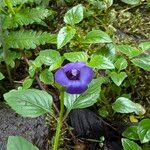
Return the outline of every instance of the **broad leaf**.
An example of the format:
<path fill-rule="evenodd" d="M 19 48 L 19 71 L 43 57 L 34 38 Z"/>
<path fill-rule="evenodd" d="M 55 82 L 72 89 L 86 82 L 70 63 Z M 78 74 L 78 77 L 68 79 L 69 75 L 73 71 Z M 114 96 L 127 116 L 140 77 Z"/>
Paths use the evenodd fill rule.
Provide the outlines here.
<path fill-rule="evenodd" d="M 138 126 L 138 133 L 141 143 L 145 143 L 150 141 L 150 119 L 144 119 L 141 121 L 140 122 Z"/>
<path fill-rule="evenodd" d="M 129 45 L 118 45 L 117 48 L 117 50 L 125 54 L 131 58 L 139 55 L 143 52 L 138 49 L 134 47 L 132 47 Z"/>
<path fill-rule="evenodd" d="M 0 72 L 0 80 L 4 79 L 5 78 L 3 74 Z"/>
<path fill-rule="evenodd" d="M 9 106 L 19 114 L 25 117 L 37 117 L 46 113 L 51 113 L 52 111 L 51 107 L 52 103 L 52 96 L 50 95 L 46 92 L 41 90 L 33 89 L 26 89 L 28 90 L 22 89 L 24 90 L 13 90 L 5 94 L 4 93 L 4 98 Z"/>
<path fill-rule="evenodd" d="M 4 20 L 3 27 L 4 29 L 11 28 L 17 28 L 15 27 L 26 25 L 31 24 L 35 22 L 38 23 L 43 22 L 41 21 L 50 15 L 50 11 L 47 9 L 41 7 L 37 7 L 35 8 L 30 8 L 22 9 L 21 11 L 17 12 L 13 15 L 7 15 Z"/>
<path fill-rule="evenodd" d="M 53 34 L 52 34 L 45 32 L 40 32 L 42 31 L 37 32 L 32 30 L 26 30 L 28 31 L 22 30 L 18 31 L 13 31 L 8 34 L 5 38 L 5 42 L 9 48 L 13 48 L 26 49 L 34 49 L 39 45 L 43 45 L 47 43 L 55 43 L 56 41 L 56 36 Z"/>
<path fill-rule="evenodd" d="M 124 137 L 134 140 L 139 140 L 139 137 L 137 132 L 138 126 L 131 126 L 127 128 L 122 134 Z"/>
<path fill-rule="evenodd" d="M 108 34 L 103 31 L 99 30 L 92 30 L 94 31 L 90 31 L 86 36 L 83 42 L 84 43 L 94 44 L 95 43 L 111 43 L 112 41 Z"/>
<path fill-rule="evenodd" d="M 72 62 L 80 61 L 85 62 L 87 62 L 88 57 L 87 53 L 83 52 L 71 52 L 69 53 L 65 53 L 64 56 L 66 59 Z"/>
<path fill-rule="evenodd" d="M 116 73 L 118 72 L 111 72 L 110 76 L 114 83 L 118 86 L 120 86 L 124 80 L 127 76 L 128 75 L 124 72 Z"/>
<path fill-rule="evenodd" d="M 136 105 L 138 104 L 133 102 L 127 98 L 123 97 L 119 97 L 113 104 L 112 107 L 115 112 L 124 113 L 133 113 L 133 112 L 137 114 L 137 115 L 141 115 L 145 113 L 145 110 L 140 104 Z"/>
<path fill-rule="evenodd" d="M 71 94 L 65 93 L 65 101 L 64 103 L 68 110 L 79 108 L 84 108 L 92 106 L 93 104 L 97 102 L 97 100 L 99 97 L 100 92 L 101 88 L 101 84 L 105 81 L 104 80 L 103 78 L 97 78 L 99 79 L 94 79 L 90 84 L 88 89 L 82 94 L 77 94 L 79 95 L 73 94 Z"/>
<path fill-rule="evenodd" d="M 150 71 L 150 56 L 145 56 L 147 57 L 140 58 L 136 58 L 131 60 L 133 64 L 147 71 Z"/>
<path fill-rule="evenodd" d="M 135 5 L 139 4 L 141 0 L 120 0 L 123 2 L 127 4 L 134 5 Z"/>
<path fill-rule="evenodd" d="M 128 65 L 128 63 L 125 58 L 121 57 L 122 58 L 118 58 L 116 62 L 114 64 L 116 68 L 120 71 L 126 69 L 126 68 Z"/>
<path fill-rule="evenodd" d="M 39 55 L 33 62 L 36 67 L 40 67 L 44 64 L 51 67 L 48 69 L 51 70 L 51 71 L 56 69 L 60 67 L 63 61 L 62 57 L 61 57 L 59 52 L 55 50 L 48 49 L 46 50 L 40 51 Z"/>
<path fill-rule="evenodd" d="M 38 148 L 24 138 L 20 136 L 9 136 L 7 144 L 7 150 L 40 150 Z"/>
<path fill-rule="evenodd" d="M 71 9 L 65 14 L 64 18 L 64 22 L 67 24 L 73 25 L 78 23 L 82 21 L 83 19 L 83 6 L 80 4 L 76 6 Z"/>
<path fill-rule="evenodd" d="M 77 31 L 73 28 L 68 26 L 69 27 L 65 27 L 61 28 L 58 34 L 57 39 L 57 48 L 60 49 L 61 48 L 69 42 L 74 36 L 76 32 Z"/>
<path fill-rule="evenodd" d="M 89 63 L 89 67 L 90 66 L 94 68 L 101 69 L 114 69 L 115 68 L 113 64 L 108 58 L 101 55 L 96 55 L 92 57 Z"/>
<path fill-rule="evenodd" d="M 29 78 L 28 78 L 24 80 L 23 85 L 23 89 L 27 89 L 30 88 L 33 82 L 33 79 Z"/>
<path fill-rule="evenodd" d="M 123 150 L 142 150 L 142 149 L 139 145 L 132 141 L 128 139 L 122 138 L 122 140 Z"/>
<path fill-rule="evenodd" d="M 150 41 L 146 42 L 143 42 L 139 44 L 140 49 L 141 48 L 143 52 L 150 49 Z"/>
<path fill-rule="evenodd" d="M 48 70 L 50 69 L 46 69 L 41 72 L 39 77 L 42 82 L 46 84 L 53 84 L 54 80 L 54 79 L 53 75 L 51 71 Z"/>

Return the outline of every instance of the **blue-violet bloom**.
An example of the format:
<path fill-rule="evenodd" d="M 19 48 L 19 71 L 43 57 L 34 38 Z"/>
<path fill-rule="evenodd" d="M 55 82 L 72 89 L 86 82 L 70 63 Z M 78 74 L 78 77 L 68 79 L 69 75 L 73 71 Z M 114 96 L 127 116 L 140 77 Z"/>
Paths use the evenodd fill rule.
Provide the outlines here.
<path fill-rule="evenodd" d="M 55 81 L 64 87 L 65 87 L 66 91 L 67 92 L 71 94 L 80 94 L 87 90 L 88 86 L 88 84 L 92 81 L 94 74 L 93 70 L 89 67 L 83 62 L 72 62 L 74 63 L 69 63 L 57 70 L 55 74 Z"/>

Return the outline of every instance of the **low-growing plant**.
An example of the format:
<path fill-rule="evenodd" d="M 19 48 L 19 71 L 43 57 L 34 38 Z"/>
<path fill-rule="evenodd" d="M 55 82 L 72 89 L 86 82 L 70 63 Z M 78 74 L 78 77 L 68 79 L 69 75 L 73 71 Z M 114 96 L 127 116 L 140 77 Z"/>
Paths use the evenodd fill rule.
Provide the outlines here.
<path fill-rule="evenodd" d="M 113 24 L 112 14 L 114 18 L 113 1 L 109 0 L 98 1 L 94 0 L 88 0 L 85 5 L 79 4 L 73 7 L 66 12 L 63 18 L 63 24 L 57 33 L 53 33 L 48 32 L 49 26 L 44 21 L 47 17 L 47 21 L 54 19 L 55 12 L 49 8 L 47 4 L 39 0 L 4 0 L 0 5 L 0 35 L 1 57 L 0 61 L 5 62 L 10 82 L 13 85 L 13 80 L 11 74 L 11 68 L 15 68 L 15 59 L 24 60 L 29 67 L 28 74 L 23 80 L 21 86 L 16 85 L 16 88 L 4 94 L 4 98 L 8 105 L 17 113 L 24 117 L 29 117 L 34 118 L 48 113 L 57 123 L 56 132 L 52 144 L 53 150 L 59 149 L 61 132 L 62 126 L 72 109 L 81 109 L 96 105 L 99 107 L 98 114 L 105 118 L 113 118 L 117 113 L 124 114 L 129 114 L 131 122 L 141 120 L 137 125 L 128 127 L 122 134 L 122 144 L 124 150 L 137 149 L 142 149 L 134 140 L 140 141 L 142 146 L 150 141 L 150 119 L 144 117 L 146 111 L 141 100 L 135 101 L 131 90 L 127 93 L 129 87 L 134 88 L 137 83 L 141 71 L 150 71 L 150 57 L 149 53 L 150 45 L 150 41 L 144 41 L 134 45 L 127 43 L 122 43 L 118 42 L 115 36 L 115 28 Z M 23 138 L 10 136 L 7 145 L 7 150 L 20 149 L 24 146 L 24 150 L 30 149 L 37 150 L 38 148 L 34 146 Z M 59 91 L 60 112 L 55 103 L 53 93 L 49 90 L 49 86 L 56 91 Z M 122 0 L 124 3 L 135 6 L 141 4 L 139 0 L 134 2 Z M 35 80 L 41 89 L 36 89 L 34 85 Z M 0 80 L 4 80 L 4 76 L 1 71 L 0 76 Z M 100 12 L 101 18 L 98 18 L 98 11 Z M 150 4 L 148 0 L 146 4 Z M 95 22 L 99 24 L 96 26 Z"/>

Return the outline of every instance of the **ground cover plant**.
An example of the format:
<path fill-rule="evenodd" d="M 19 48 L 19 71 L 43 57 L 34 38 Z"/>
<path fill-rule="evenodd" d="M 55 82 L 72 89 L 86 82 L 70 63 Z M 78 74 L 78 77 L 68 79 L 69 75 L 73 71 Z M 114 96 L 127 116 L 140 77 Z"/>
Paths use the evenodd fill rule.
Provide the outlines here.
<path fill-rule="evenodd" d="M 150 100 L 150 72 L 150 0 L 122 0 L 118 1 L 108 0 L 86 0 L 82 1 L 66 0 L 57 0 L 53 1 L 49 0 L 0 0 L 0 77 L 1 101 L 0 105 L 5 104 L 22 117 L 35 118 L 45 115 L 45 123 L 49 128 L 50 135 L 47 140 L 50 149 L 54 150 L 63 149 L 98 149 L 149 150 L 150 132 L 150 112 L 149 108 Z M 6 150 L 29 150 L 39 150 L 38 145 L 35 145 L 34 141 L 29 141 L 22 136 L 18 135 L 9 135 L 7 142 Z"/>

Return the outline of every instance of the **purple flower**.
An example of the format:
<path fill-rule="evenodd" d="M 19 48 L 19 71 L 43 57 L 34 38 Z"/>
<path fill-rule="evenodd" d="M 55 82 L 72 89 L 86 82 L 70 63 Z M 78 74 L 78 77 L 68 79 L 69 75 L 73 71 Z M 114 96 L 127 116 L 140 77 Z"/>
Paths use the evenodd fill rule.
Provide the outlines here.
<path fill-rule="evenodd" d="M 88 88 L 88 84 L 90 83 L 92 79 L 94 74 L 92 69 L 89 67 L 83 62 L 76 62 L 72 63 L 69 63 L 64 66 L 58 70 L 56 71 L 55 76 L 55 81 L 64 87 L 65 87 L 66 91 L 67 92 L 71 94 L 79 94 L 84 92 Z"/>

